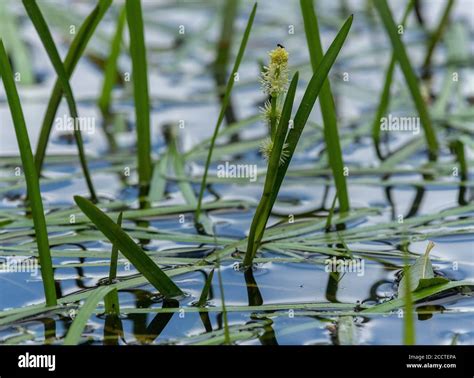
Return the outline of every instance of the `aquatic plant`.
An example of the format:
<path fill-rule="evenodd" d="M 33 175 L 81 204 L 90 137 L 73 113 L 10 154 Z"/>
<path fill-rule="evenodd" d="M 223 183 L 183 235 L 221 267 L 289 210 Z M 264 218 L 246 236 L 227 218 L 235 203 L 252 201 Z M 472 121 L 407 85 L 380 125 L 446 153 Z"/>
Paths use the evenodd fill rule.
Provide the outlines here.
<path fill-rule="evenodd" d="M 277 126 L 280 120 L 282 111 L 281 107 L 278 103 L 280 98 L 284 97 L 288 87 L 289 80 L 288 57 L 289 54 L 283 46 L 278 45 L 275 49 L 269 52 L 269 61 L 268 66 L 264 66 L 261 79 L 263 92 L 270 96 L 270 100 L 265 102 L 262 112 L 264 119 L 268 126 L 270 137 L 263 141 L 260 149 L 265 159 L 269 161 L 273 149 L 276 142 Z M 280 153 L 280 165 L 284 163 L 287 156 L 288 156 L 287 145 L 284 144 Z"/>
<path fill-rule="evenodd" d="M 326 80 L 327 76 L 339 53 L 349 32 L 354 17 L 350 16 L 341 28 L 309 82 L 290 128 L 290 120 L 298 79 L 298 72 L 294 75 L 288 90 L 283 107 L 278 125 L 275 132 L 262 197 L 258 205 L 250 228 L 246 252 L 243 263 L 245 268 L 249 268 L 252 264 L 264 234 L 266 225 L 292 157 L 296 149 L 301 134 L 316 100 Z M 272 52 L 270 66 L 262 76 L 269 81 L 264 88 L 271 93 L 281 93 L 285 88 L 284 80 L 287 73 L 283 73 L 286 69 L 287 54 L 282 47 L 278 47 L 279 50 Z M 286 144 L 284 155 L 288 154 L 282 165 L 282 152 Z M 272 116 L 276 115 L 272 111 Z"/>
<path fill-rule="evenodd" d="M 15 304 L 0 311 L 0 325 L 7 331 L 0 341 L 6 344 L 39 343 L 81 344 L 166 343 L 209 345 L 259 342 L 263 345 L 285 343 L 284 335 L 325 327 L 330 330 L 327 343 L 354 345 L 366 325 L 358 322 L 361 317 L 401 323 L 400 343 L 416 344 L 416 315 L 435 314 L 439 309 L 425 306 L 440 294 L 447 308 L 450 301 L 463 301 L 460 292 L 469 294 L 474 282 L 463 279 L 466 268 L 451 276 L 448 263 L 457 264 L 458 256 L 438 255 L 429 242 L 426 251 L 417 250 L 422 240 L 467 240 L 472 233 L 471 172 L 473 150 L 470 99 L 453 76 L 471 67 L 467 26 L 453 17 L 454 2 L 448 0 L 433 30 L 409 24 L 413 2 L 409 2 L 397 26 L 383 3 L 367 2 L 368 9 L 354 8 L 361 30 L 376 33 L 385 30 L 390 37 L 368 46 L 352 46 L 346 41 L 353 17 L 349 17 L 324 56 L 325 36 L 338 30 L 350 12 L 346 8 L 328 18 L 324 8 L 314 8 L 311 1 L 301 0 L 292 10 L 304 22 L 293 37 L 277 40 L 268 30 L 288 16 L 265 11 L 256 19 L 256 7 L 240 16 L 238 0 L 223 2 L 219 35 L 206 38 L 215 22 L 180 36 L 172 22 L 159 17 L 174 7 L 134 3 L 114 4 L 103 28 L 97 28 L 112 1 L 99 0 L 75 33 L 67 33 L 71 24 L 78 25 L 83 15 L 72 6 L 25 0 L 30 17 L 58 75 L 46 110 L 34 162 L 28 141 L 34 130 L 26 127 L 14 80 L 22 95 L 38 66 L 25 59 L 25 46 L 37 47 L 38 38 L 20 32 L 23 9 L 9 8 L 0 14 L 0 34 L 7 51 L 0 43 L 0 71 L 19 146 L 19 154 L 2 156 L 0 182 L 3 205 L 0 214 L 0 268 L 3 273 L 10 257 L 40 262 L 45 304 L 39 291 L 33 304 L 24 305 L 23 296 L 6 298 Z M 75 194 L 85 176 L 74 154 L 46 150 L 52 125 L 63 96 L 68 105 L 98 109 L 113 139 L 137 140 L 126 147 L 110 139 L 86 160 L 94 169 L 94 184 L 105 191 L 99 206 Z M 189 106 L 216 105 L 221 108 L 211 136 L 189 146 L 179 138 L 190 130 L 161 124 L 165 140 L 152 143 L 158 160 L 152 160 L 149 112 L 162 120 L 161 104 L 171 104 L 186 115 Z M 406 111 L 414 102 L 416 113 L 427 111 L 443 160 L 424 162 L 424 149 L 435 150 L 425 122 L 425 137 L 399 138 L 393 134 L 381 136 L 380 119 L 389 111 Z M 357 285 L 370 287 L 370 302 L 364 296 L 343 300 L 347 276 L 329 267 L 328 260 L 337 268 L 361 261 L 385 274 L 380 282 L 357 276 Z M 259 149 L 267 163 L 249 181 L 247 177 L 212 177 L 208 171 L 214 161 L 254 157 Z M 206 86 L 178 100 L 167 91 L 148 93 L 144 85 L 158 74 L 167 81 L 196 77 Z M 70 80 L 79 61 L 103 81 L 96 95 L 72 93 Z M 433 190 L 450 192 L 459 203 L 443 202 L 441 211 L 427 211 L 423 195 Z M 184 337 L 166 324 L 187 314 L 200 315 L 202 329 L 181 321 Z M 309 283 L 321 288 L 322 300 L 302 301 L 288 290 L 306 290 Z M 401 187 L 414 189 L 415 197 L 405 213 L 393 192 Z M 392 29 L 407 25 L 424 38 L 394 38 Z M 369 69 L 380 79 L 381 91 L 364 84 L 361 73 Z M 217 9 L 212 1 L 182 5 L 214 14 Z M 62 62 L 49 30 L 70 48 Z M 364 102 L 352 118 L 341 105 L 354 99 Z M 169 37 L 170 44 L 144 39 L 144 30 Z M 364 161 L 372 139 L 379 150 L 379 160 Z M 365 64 L 365 58 L 377 59 L 385 52 L 390 59 L 386 66 Z M 131 86 L 113 87 L 131 65 Z M 240 46 L 232 44 L 242 21 L 247 21 Z M 267 55 L 258 46 L 282 42 L 269 52 L 268 63 L 259 60 Z M 292 110 L 303 81 L 307 87 L 298 109 Z M 319 97 L 322 120 L 309 116 Z M 419 60 L 405 59 L 413 47 L 422 52 Z M 366 196 L 370 189 L 386 195 L 386 201 Z M 398 65 L 409 86 L 395 81 Z M 310 60 L 294 48 L 307 43 Z M 350 72 L 350 81 L 339 80 L 337 69 Z M 15 278 L 19 294 L 31 284 Z M 465 342 L 463 334 L 455 331 L 451 343 Z M 429 71 L 441 86 L 427 81 L 422 71 Z M 454 305 L 446 312 L 466 322 Z M 209 126 L 197 116 L 191 124 L 197 128 Z M 382 17 L 363 18 L 377 6 Z M 311 279 L 294 273 L 297 269 L 311 270 Z M 269 303 L 269 289 L 278 292 L 278 301 Z M 189 63 L 192 56 L 192 69 L 181 76 L 181 66 Z M 263 118 L 268 130 L 251 130 Z M 314 188 L 317 192 L 310 204 L 305 194 Z M 74 290 L 64 284 L 64 271 L 70 277 Z M 227 69 L 235 47 L 237 54 L 231 71 Z M 255 188 L 263 184 L 262 196 L 255 198 Z M 273 227 L 266 227 L 271 214 L 277 221 Z M 252 54 L 246 48 L 252 30 Z M 292 159 L 297 147 L 302 159 Z M 134 173 L 140 188 L 136 198 Z M 279 194 L 283 181 L 291 185 Z M 123 316 L 133 326 L 122 327 Z M 31 99 L 26 93 L 24 111 Z M 122 38 L 126 27 L 131 38 Z M 241 68 L 244 53 L 249 61 Z M 207 193 L 216 200 L 202 200 Z M 386 341 L 379 332 L 376 342 Z M 243 236 L 251 220 L 248 238 Z M 39 175 L 45 162 L 48 170 Z M 151 110 L 151 102 L 160 106 Z"/>

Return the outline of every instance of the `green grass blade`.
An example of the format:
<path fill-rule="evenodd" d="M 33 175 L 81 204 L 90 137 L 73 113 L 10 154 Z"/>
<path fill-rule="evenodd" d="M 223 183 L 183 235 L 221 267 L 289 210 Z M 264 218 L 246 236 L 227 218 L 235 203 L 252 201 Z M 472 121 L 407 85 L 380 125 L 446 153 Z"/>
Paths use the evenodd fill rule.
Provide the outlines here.
<path fill-rule="evenodd" d="M 381 119 L 385 114 L 389 106 L 390 100 L 390 93 L 394 70 L 395 69 L 396 57 L 395 53 L 392 53 L 391 59 L 385 75 L 385 80 L 382 92 L 381 97 L 372 126 L 372 137 L 376 151 L 379 157 L 382 158 L 382 154 L 380 150 L 380 125 Z M 414 0 L 410 0 L 405 10 L 401 23 L 402 26 L 405 26 L 408 16 L 413 8 L 414 4 Z"/>
<path fill-rule="evenodd" d="M 321 89 L 319 97 L 320 107 L 324 125 L 324 134 L 329 164 L 332 170 L 339 201 L 339 210 L 343 213 L 350 211 L 349 198 L 347 188 L 346 179 L 344 175 L 344 165 L 337 124 L 337 117 L 335 105 L 330 85 L 329 77 L 324 83 Z M 323 57 L 323 52 L 319 30 L 318 22 L 313 5 L 313 0 L 300 0 L 300 4 L 304 22 L 305 31 L 313 72 L 314 74 Z"/>
<path fill-rule="evenodd" d="M 226 110 L 230 100 L 230 96 L 235 82 L 235 75 L 238 71 L 242 59 L 246 48 L 247 43 L 253 23 L 257 8 L 257 3 L 255 3 L 248 20 L 246 28 L 244 32 L 237 56 L 231 74 L 227 83 L 226 89 L 220 112 L 218 118 L 213 134 L 209 148 L 209 150 L 206 161 L 204 175 L 203 174 L 198 200 L 195 219 L 196 219 L 196 223 L 199 223 L 203 197 L 210 163 L 212 158 L 212 154 L 219 130 L 221 124 L 224 118 Z"/>
<path fill-rule="evenodd" d="M 454 0 L 448 0 L 439 23 L 435 31 L 432 35 L 430 39 L 426 54 L 423 65 L 423 69 L 426 74 L 431 64 L 431 59 L 434 51 L 437 44 L 440 40 L 448 23 L 449 17 L 452 7 L 454 4 Z"/>
<path fill-rule="evenodd" d="M 463 287 L 474 287 L 474 281 L 464 280 L 460 281 L 451 281 L 428 287 L 411 293 L 412 301 L 414 303 L 418 301 L 422 300 L 451 289 Z M 369 313 L 386 313 L 402 307 L 405 305 L 405 298 L 397 298 L 382 303 L 361 311 L 360 314 Z"/>
<path fill-rule="evenodd" d="M 168 172 L 168 162 L 170 154 L 169 149 L 162 154 L 160 159 L 155 165 L 153 172 L 152 179 L 150 185 L 149 195 L 148 197 L 151 202 L 157 202 L 163 199 L 165 194 L 166 186 L 167 181 L 166 176 Z"/>
<path fill-rule="evenodd" d="M 88 200 L 79 196 L 75 196 L 74 200 L 82 211 L 109 240 L 112 244 L 117 246 L 122 253 L 164 297 L 174 297 L 184 294 L 173 282 L 153 261 L 113 220 Z"/>
<path fill-rule="evenodd" d="M 239 0 L 227 0 L 222 6 L 222 22 L 219 41 L 216 45 L 216 59 L 214 63 L 214 67 L 217 84 L 224 87 L 227 74 L 227 67 L 231 51 L 232 42 L 235 32 L 234 28 L 235 24 L 234 20 L 236 19 L 239 4 Z"/>
<path fill-rule="evenodd" d="M 119 304 L 118 293 L 116 288 L 104 297 L 105 306 L 105 310 L 106 314 L 113 315 L 119 315 Z M 109 283 L 112 283 L 116 279 L 118 262 L 118 246 L 114 244 L 112 247 L 109 272 Z M 123 214 L 124 213 L 120 212 L 117 221 L 117 225 L 121 227 Z"/>
<path fill-rule="evenodd" d="M 49 29 L 35 0 L 22 0 L 24 6 L 45 48 L 58 77 L 60 83 L 62 87 L 69 108 L 70 114 L 74 121 L 79 120 L 77 109 L 72 90 L 69 83 L 69 77 L 67 74 L 56 47 Z M 97 202 L 97 198 L 90 175 L 87 164 L 82 138 L 80 130 L 74 126 L 74 134 L 78 149 L 80 161 L 84 175 L 91 197 L 94 202 Z"/>
<path fill-rule="evenodd" d="M 224 333 L 224 344 L 226 345 L 230 345 L 231 343 L 229 328 L 227 308 L 226 307 L 225 301 L 225 297 L 223 281 L 222 277 L 220 260 L 218 258 L 217 260 L 217 264 L 218 280 L 220 295 L 222 309 L 222 313 Z"/>
<path fill-rule="evenodd" d="M 209 274 L 207 278 L 204 286 L 199 299 L 197 303 L 197 307 L 204 307 L 208 299 L 212 284 L 213 277 L 214 273 L 214 268 Z"/>
<path fill-rule="evenodd" d="M 8 5 L 13 3 L 4 1 L 0 1 L 0 34 L 4 42 L 6 49 L 11 55 L 14 70 L 20 73 L 20 82 L 25 85 L 31 85 L 35 83 L 35 80 L 31 57 L 26 44 L 21 37 L 18 21 L 17 17 L 10 10 Z"/>
<path fill-rule="evenodd" d="M 103 114 L 109 114 L 112 91 L 117 77 L 117 62 L 120 55 L 121 42 L 126 19 L 126 9 L 124 5 L 119 14 L 117 22 L 116 31 L 111 43 L 110 51 L 105 70 L 101 94 L 98 101 L 98 105 Z"/>
<path fill-rule="evenodd" d="M 137 153 L 139 184 L 145 195 L 148 190 L 152 173 L 150 130 L 150 111 L 148 85 L 147 62 L 145 41 L 144 38 L 144 29 L 141 4 L 141 0 L 126 0 L 126 11 L 130 40 L 130 53 L 132 61 L 132 72 L 136 122 L 137 144 Z"/>
<path fill-rule="evenodd" d="M 413 316 L 414 307 L 413 306 L 412 295 L 412 291 L 411 286 L 413 285 L 411 281 L 413 277 L 410 273 L 410 268 L 408 262 L 408 252 L 406 248 L 406 242 L 403 247 L 404 253 L 404 270 L 403 279 L 405 280 L 405 284 L 403 285 L 404 309 L 404 345 L 415 345 L 415 330 Z"/>
<path fill-rule="evenodd" d="M 326 232 L 329 232 L 331 228 L 333 215 L 334 215 L 334 211 L 336 206 L 337 198 L 337 192 L 334 196 L 326 221 L 326 225 L 325 228 Z"/>
<path fill-rule="evenodd" d="M 79 312 L 75 317 L 73 322 L 69 328 L 63 344 L 66 345 L 77 345 L 81 339 L 82 333 L 86 325 L 88 320 L 95 310 L 97 305 L 103 297 L 107 295 L 113 290 L 117 290 L 110 287 L 104 286 L 106 287 L 100 287 L 93 292 L 86 300 Z"/>
<path fill-rule="evenodd" d="M 387 0 L 375 0 L 374 4 L 382 20 L 392 45 L 395 54 L 406 80 L 409 89 L 419 115 L 424 131 L 427 145 L 429 152 L 430 159 L 435 160 L 438 154 L 438 143 L 435 132 L 432 125 L 424 99 L 422 97 L 418 85 L 418 81 L 409 59 L 403 43 L 400 38 L 391 12 L 386 1 Z"/>
<path fill-rule="evenodd" d="M 186 177 L 185 165 L 186 163 L 183 156 L 178 149 L 178 143 L 176 133 L 174 129 L 170 128 L 167 133 L 168 151 L 173 164 L 174 174 L 179 177 Z M 193 188 L 189 181 L 179 180 L 178 185 L 183 196 L 187 204 L 188 204 L 194 208 L 197 206 L 197 199 Z M 213 225 L 211 219 L 206 214 L 202 214 L 199 222 L 195 222 L 199 232 L 211 235 L 213 234 Z"/>
<path fill-rule="evenodd" d="M 72 42 L 64 61 L 64 67 L 69 77 L 71 76 L 91 37 L 100 21 L 112 3 L 112 0 L 99 0 L 98 4 L 85 20 L 78 31 L 76 36 Z M 49 100 L 47 108 L 43 121 L 36 149 L 35 158 L 35 165 L 39 176 L 40 175 L 46 152 L 48 142 L 52 127 L 62 96 L 62 87 L 59 77 L 55 84 Z"/>
<path fill-rule="evenodd" d="M 464 144 L 461 139 L 460 139 L 453 141 L 450 145 L 456 157 L 459 164 L 460 176 L 461 181 L 463 181 L 467 180 L 469 173 L 465 151 Z"/>
<path fill-rule="evenodd" d="M 113 245 L 111 256 L 110 268 L 109 273 L 109 280 L 112 281 L 116 278 L 117 270 L 118 251 L 119 249 L 117 245 Z M 123 212 L 120 212 L 117 221 L 117 225 L 121 227 L 122 223 Z"/>
<path fill-rule="evenodd" d="M 232 51 L 233 40 L 235 32 L 235 26 L 238 14 L 238 10 L 239 0 L 228 0 L 222 3 L 222 20 L 219 40 L 216 44 L 216 58 L 214 62 L 214 74 L 215 80 L 218 90 L 218 98 L 222 104 L 226 93 L 224 92 L 226 83 L 229 57 Z M 235 113 L 231 98 L 225 112 L 225 119 L 228 126 L 236 121 Z M 237 134 L 232 134 L 232 140 L 236 140 Z"/>
<path fill-rule="evenodd" d="M 41 272 L 46 301 L 47 306 L 54 306 L 57 302 L 53 270 L 49 245 L 47 229 L 41 195 L 38 175 L 35 166 L 27 130 L 21 105 L 17 90 L 13 78 L 13 73 L 2 41 L 0 38 L 0 72 L 5 89 L 10 110 L 14 125 L 27 187 L 27 192 L 31 207 L 36 239 L 41 267 Z"/>

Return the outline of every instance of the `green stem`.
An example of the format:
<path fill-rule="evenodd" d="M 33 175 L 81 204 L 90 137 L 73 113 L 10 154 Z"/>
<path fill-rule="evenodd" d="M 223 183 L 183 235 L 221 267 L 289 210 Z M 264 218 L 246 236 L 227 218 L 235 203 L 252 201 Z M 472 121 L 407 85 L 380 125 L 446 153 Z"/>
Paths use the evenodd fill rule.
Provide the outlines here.
<path fill-rule="evenodd" d="M 277 120 L 277 104 L 278 96 L 276 93 L 271 96 L 271 105 L 270 124 L 271 140 L 274 141 L 276 132 Z"/>
<path fill-rule="evenodd" d="M 288 126 L 290 119 L 299 75 L 296 71 L 289 88 L 282 111 L 282 115 L 279 122 L 277 131 L 275 132 L 273 148 L 269 160 L 267 172 L 262 197 L 258 205 L 254 216 L 252 222 L 248 238 L 247 251 L 244 258 L 244 267 L 250 267 L 263 237 L 266 225 L 274 203 L 273 197 L 278 176 L 278 172 L 280 164 L 280 158 L 287 134 Z"/>

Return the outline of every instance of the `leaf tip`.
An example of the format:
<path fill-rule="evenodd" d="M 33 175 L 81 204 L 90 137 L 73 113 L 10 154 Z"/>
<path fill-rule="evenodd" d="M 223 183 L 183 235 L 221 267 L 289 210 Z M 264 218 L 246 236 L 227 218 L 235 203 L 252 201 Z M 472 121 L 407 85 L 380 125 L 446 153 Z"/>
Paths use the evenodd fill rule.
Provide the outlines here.
<path fill-rule="evenodd" d="M 434 247 L 435 245 L 435 243 L 431 241 L 430 240 L 426 248 L 425 255 L 429 255 L 429 254 Z"/>

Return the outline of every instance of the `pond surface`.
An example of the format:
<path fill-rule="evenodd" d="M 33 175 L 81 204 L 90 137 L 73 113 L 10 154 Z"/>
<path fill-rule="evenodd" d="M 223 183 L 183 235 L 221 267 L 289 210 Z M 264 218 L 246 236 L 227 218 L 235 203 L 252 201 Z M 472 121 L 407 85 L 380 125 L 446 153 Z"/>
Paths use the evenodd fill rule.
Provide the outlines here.
<path fill-rule="evenodd" d="M 187 203 L 180 184 L 188 181 L 198 195 L 210 138 L 221 109 L 211 68 L 221 20 L 217 2 L 143 2 L 146 26 L 153 154 L 157 162 L 169 151 L 162 133 L 166 126 L 173 125 L 185 163 L 186 177 L 179 177 L 171 165 L 167 171 L 164 197 L 149 200 L 147 213 L 140 209 L 137 186 L 133 97 L 131 84 L 126 81 L 115 89 L 111 119 L 106 123 L 96 103 L 104 75 L 98 61 L 107 57 L 119 7 L 115 3 L 100 24 L 71 80 L 80 115 L 94 121 L 91 133 L 83 132 L 92 178 L 101 201 L 116 219 L 119 210 L 126 210 L 122 226 L 160 266 L 172 273 L 174 282 L 187 294 L 177 302 L 164 301 L 123 256 L 119 257 L 118 282 L 121 318 L 106 319 L 102 302 L 84 327 L 83 344 L 222 344 L 227 321 L 232 342 L 240 344 L 336 344 L 348 342 L 340 331 L 342 318 L 350 317 L 353 344 L 402 344 L 405 315 L 397 307 L 385 313 L 360 313 L 366 308 L 395 298 L 404 260 L 403 244 L 406 240 L 410 264 L 425 251 L 429 239 L 436 244 L 430 255 L 436 274 L 455 281 L 474 280 L 474 217 L 472 169 L 462 183 L 452 170 L 460 165 L 448 147 L 448 140 L 463 139 L 468 168 L 474 165 L 473 123 L 474 73 L 472 65 L 474 17 L 470 1 L 456 1 L 445 40 L 435 51 L 433 76 L 422 88 L 432 93 L 431 113 L 442 149 L 437 163 L 428 162 L 422 133 L 396 132 L 383 134 L 382 151 L 394 153 L 394 162 L 377 158 L 370 132 L 392 50 L 375 12 L 367 13 L 365 1 L 347 1 L 348 10 L 333 1 L 318 1 L 317 7 L 324 47 L 328 46 L 346 17 L 354 12 L 353 27 L 330 76 L 334 94 L 352 211 L 349 219 L 325 233 L 325 223 L 335 195 L 331 172 L 327 167 L 320 109 L 315 106 L 269 222 L 269 233 L 251 273 L 238 269 L 247 244 L 238 242 L 246 237 L 263 188 L 266 164 L 258 149 L 268 130 L 259 117 L 259 108 L 265 99 L 259 82 L 260 62 L 267 62 L 267 52 L 280 42 L 290 54 L 290 70 L 301 74 L 295 103 L 299 103 L 311 73 L 305 36 L 298 1 L 259 1 L 256 20 L 232 96 L 232 104 L 237 120 L 238 138 L 219 137 L 204 198 L 216 236 L 199 235 L 194 227 L 193 207 Z M 88 195 L 73 140 L 68 133 L 53 128 L 41 181 L 58 292 L 64 300 L 59 308 L 15 317 L 16 310 L 44 302 L 41 275 L 35 271 L 0 271 L 0 342 L 8 344 L 60 344 L 90 291 L 107 283 L 111 244 L 83 218 L 74 203 L 73 195 Z M 14 174 L 20 159 L 3 85 L 0 90 L 0 259 L 32 262 L 37 254 L 31 219 L 25 210 L 25 183 Z M 467 287 L 453 289 L 417 302 L 414 317 L 417 344 L 474 344 L 472 292 Z M 19 17 L 21 36 L 26 41 L 37 83 L 18 86 L 32 147 L 36 145 L 44 113 L 56 76 L 43 47 L 19 3 L 7 1 L 10 11 Z M 66 2 L 42 1 L 41 6 L 62 55 L 66 53 L 70 42 L 69 25 L 79 25 L 95 5 L 92 1 Z M 417 116 L 401 71 L 396 69 L 392 89 L 391 114 Z M 412 15 L 403 36 L 415 68 L 420 66 L 426 46 L 425 34 Z M 258 165 L 257 180 L 218 177 L 218 166 L 225 163 Z M 328 272 L 328 260 L 335 252 L 347 251 L 361 264 L 352 271 Z M 428 1 L 424 7 L 426 27 L 433 30 L 440 16 L 443 2 Z M 253 3 L 241 0 L 234 39 L 235 51 Z M 204 310 L 196 307 L 207 278 L 214 269 L 211 287 Z M 120 75 L 129 72 L 131 63 L 125 46 L 118 62 Z M 467 61 L 449 61 L 449 57 L 461 48 L 467 52 Z M 463 80 L 444 85 L 454 69 Z M 57 118 L 69 114 L 65 101 L 58 109 Z M 403 12 L 402 6 L 393 11 L 397 21 Z"/>

